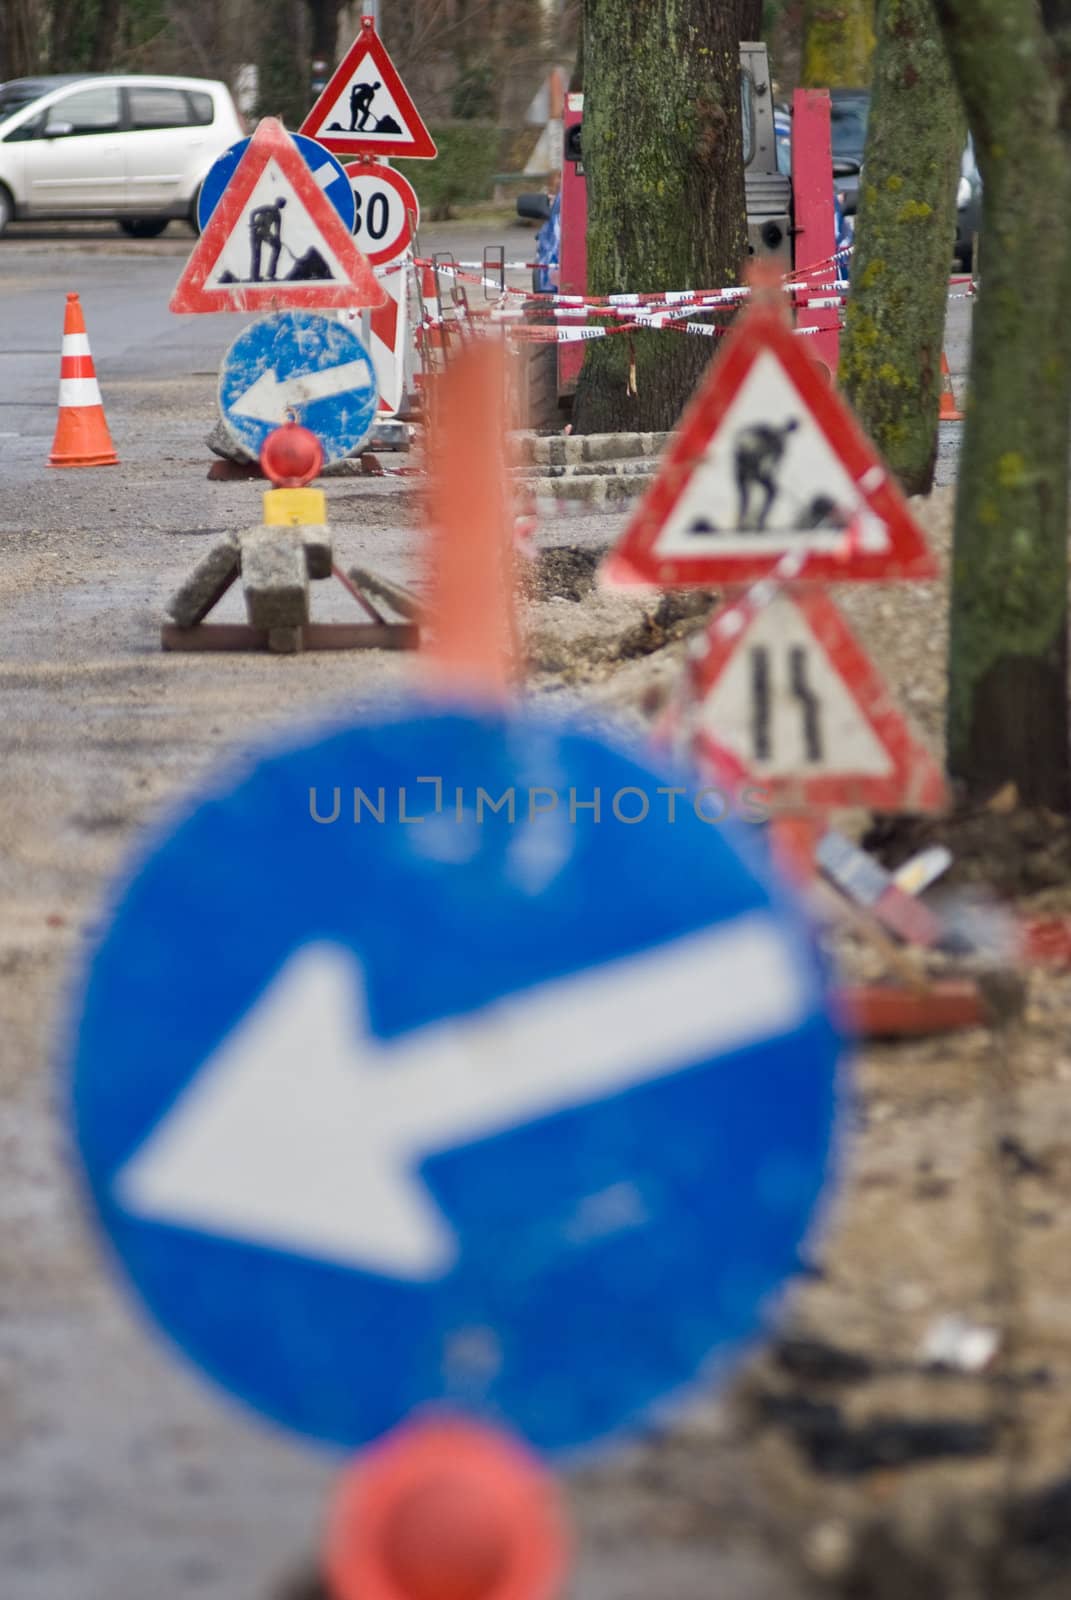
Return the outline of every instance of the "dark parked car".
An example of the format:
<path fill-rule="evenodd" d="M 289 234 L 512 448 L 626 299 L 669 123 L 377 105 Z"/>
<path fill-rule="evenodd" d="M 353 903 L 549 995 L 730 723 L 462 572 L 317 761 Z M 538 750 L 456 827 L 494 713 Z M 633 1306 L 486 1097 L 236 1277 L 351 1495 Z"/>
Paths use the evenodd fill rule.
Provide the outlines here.
<path fill-rule="evenodd" d="M 976 164 L 972 139 L 968 135 L 968 142 L 962 158 L 957 198 L 957 224 L 955 254 L 966 272 L 972 271 L 974 264 L 974 243 L 981 226 L 982 193 L 981 178 Z"/>
<path fill-rule="evenodd" d="M 832 89 L 830 93 L 831 105 L 831 139 L 834 182 L 846 214 L 850 216 L 857 212 L 859 183 L 865 146 L 870 97 L 868 91 L 849 89 Z"/>
<path fill-rule="evenodd" d="M 831 94 L 831 136 L 834 182 L 844 213 L 851 218 L 857 213 L 859 186 L 864 156 L 870 97 L 867 91 L 851 89 L 832 89 Z M 966 272 L 972 269 L 974 239 L 980 228 L 981 212 L 981 181 L 975 160 L 972 141 L 969 137 L 963 156 L 957 198 L 957 227 L 954 253 Z M 783 138 L 787 151 L 790 139 L 790 130 Z"/>

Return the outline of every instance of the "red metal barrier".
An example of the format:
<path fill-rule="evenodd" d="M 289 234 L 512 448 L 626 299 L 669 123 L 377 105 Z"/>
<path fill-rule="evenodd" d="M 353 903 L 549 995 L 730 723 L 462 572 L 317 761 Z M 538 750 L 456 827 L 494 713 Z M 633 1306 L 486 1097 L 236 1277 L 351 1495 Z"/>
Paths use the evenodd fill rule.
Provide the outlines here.
<path fill-rule="evenodd" d="M 795 271 L 797 276 L 817 263 L 827 263 L 836 249 L 830 123 L 830 97 L 827 89 L 798 90 L 794 92 L 792 127 L 792 175 L 795 227 Z M 827 366 L 835 379 L 839 357 L 838 309 L 832 308 L 800 308 L 796 325 L 817 330 L 808 342 L 813 354 Z M 826 269 L 821 275 L 828 278 L 833 274 Z"/>

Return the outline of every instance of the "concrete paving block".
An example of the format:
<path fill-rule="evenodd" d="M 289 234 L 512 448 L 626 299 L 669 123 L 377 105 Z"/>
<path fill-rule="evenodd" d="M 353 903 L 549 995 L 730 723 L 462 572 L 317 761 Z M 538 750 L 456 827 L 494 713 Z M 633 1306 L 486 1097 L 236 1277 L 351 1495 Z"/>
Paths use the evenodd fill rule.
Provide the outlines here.
<path fill-rule="evenodd" d="M 357 588 L 383 601 L 401 616 L 411 621 L 421 621 L 422 606 L 419 598 L 414 592 L 379 575 L 366 568 L 350 567 L 349 572 L 350 579 Z"/>
<path fill-rule="evenodd" d="M 333 567 L 333 549 L 331 531 L 326 525 L 299 525 L 297 530 L 300 534 L 305 552 L 308 577 L 314 580 L 331 578 Z"/>
<path fill-rule="evenodd" d="M 219 457 L 242 464 L 249 464 L 254 462 L 256 458 L 240 444 L 229 431 L 221 418 L 215 424 L 205 439 L 206 446 Z"/>
<path fill-rule="evenodd" d="M 272 527 L 248 530 L 240 535 L 242 576 L 249 622 L 253 627 L 269 629 L 302 627 L 309 619 L 309 581 L 305 549 L 299 528 Z"/>
<path fill-rule="evenodd" d="M 203 620 L 238 575 L 241 561 L 239 536 L 235 533 L 229 533 L 216 541 L 164 608 L 179 627 L 193 627 Z"/>
<path fill-rule="evenodd" d="M 303 629 L 299 626 L 269 628 L 267 641 L 269 651 L 273 653 L 300 653 L 303 648 Z"/>
<path fill-rule="evenodd" d="M 584 435 L 543 435 L 521 433 L 514 436 L 515 460 L 519 466 L 567 467 L 582 462 L 600 462 L 636 457 L 652 457 L 661 454 L 672 435 L 666 432 L 650 433 L 624 432 L 619 433 Z"/>

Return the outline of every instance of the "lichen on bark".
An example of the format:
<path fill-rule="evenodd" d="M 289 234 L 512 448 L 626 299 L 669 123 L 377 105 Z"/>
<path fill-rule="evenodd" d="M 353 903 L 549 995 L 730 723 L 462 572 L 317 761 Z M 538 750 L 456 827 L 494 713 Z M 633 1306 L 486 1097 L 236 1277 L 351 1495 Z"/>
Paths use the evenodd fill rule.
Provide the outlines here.
<path fill-rule="evenodd" d="M 866 87 L 870 82 L 870 68 L 874 39 L 873 22 L 874 0 L 805 0 L 803 21 L 802 82 L 807 87 Z"/>
<path fill-rule="evenodd" d="M 1071 810 L 1071 767 L 1068 744 L 1067 623 L 1068 441 L 1071 424 L 1071 322 L 1066 313 L 1071 283 L 1071 127 L 1067 0 L 1046 0 L 1041 12 L 1033 0 L 932 0 L 974 135 L 983 188 L 981 290 L 974 309 L 967 420 L 960 462 L 955 523 L 949 659 L 948 754 L 950 770 L 976 798 L 1012 781 L 1025 803 Z"/>

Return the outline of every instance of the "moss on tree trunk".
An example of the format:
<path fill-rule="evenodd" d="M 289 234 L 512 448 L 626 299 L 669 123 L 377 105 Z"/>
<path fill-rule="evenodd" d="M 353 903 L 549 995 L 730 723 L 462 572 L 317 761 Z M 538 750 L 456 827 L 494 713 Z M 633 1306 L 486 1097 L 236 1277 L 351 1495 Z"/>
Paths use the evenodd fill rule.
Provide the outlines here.
<path fill-rule="evenodd" d="M 874 44 L 873 20 L 874 0 L 805 0 L 803 22 L 802 83 L 811 87 L 864 87 L 869 84 L 871 56 Z"/>
<path fill-rule="evenodd" d="M 1023 802 L 1067 811 L 1071 797 L 1068 749 L 1067 658 L 1068 443 L 1071 426 L 1071 339 L 1066 297 L 1071 284 L 1071 159 L 1064 129 L 1063 88 L 1057 53 L 1044 31 L 1035 0 L 933 0 L 974 136 L 983 185 L 982 288 L 974 313 L 968 408 L 956 508 L 951 607 L 948 755 L 950 770 L 975 798 L 1013 781 Z"/>
<path fill-rule="evenodd" d="M 954 242 L 956 192 L 966 124 L 930 0 L 886 0 L 881 9 L 853 271 L 840 364 L 840 381 L 864 424 L 909 493 L 925 493 L 931 488 L 936 457 L 941 355 L 946 306 L 945 285 Z"/>
<path fill-rule="evenodd" d="M 584 17 L 585 93 L 583 151 L 588 193 L 588 288 L 594 294 L 724 286 L 737 283 L 747 248 L 743 178 L 737 10 L 723 0 L 587 0 Z M 709 340 L 671 331 L 605 338 L 588 347 L 575 401 L 574 424 L 579 432 L 671 428 L 711 355 Z M 630 392 L 630 367 L 634 359 L 635 393 Z"/>

